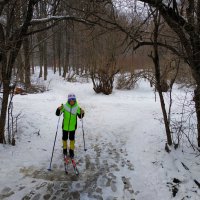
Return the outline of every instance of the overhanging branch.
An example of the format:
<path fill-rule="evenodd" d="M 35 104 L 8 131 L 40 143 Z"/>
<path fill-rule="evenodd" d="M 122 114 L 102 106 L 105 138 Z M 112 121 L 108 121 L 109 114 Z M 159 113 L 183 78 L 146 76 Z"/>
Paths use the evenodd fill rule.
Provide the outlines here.
<path fill-rule="evenodd" d="M 158 42 L 156 43 L 158 46 L 163 47 L 169 50 L 181 58 L 183 58 L 185 61 L 186 62 L 189 64 L 188 62 L 188 58 L 184 56 L 178 51 L 173 47 L 170 45 Z M 142 41 L 144 42 L 138 42 L 136 46 L 133 47 L 133 50 L 137 50 L 139 47 L 146 46 L 152 46 L 156 44 L 154 42 Z"/>
<path fill-rule="evenodd" d="M 36 25 L 42 24 L 55 21 L 67 20 L 71 20 L 83 23 L 88 25 L 92 25 L 91 23 L 86 20 L 76 17 L 72 16 L 50 16 L 52 17 L 37 19 L 33 19 L 31 20 L 29 25 L 35 26 Z"/>

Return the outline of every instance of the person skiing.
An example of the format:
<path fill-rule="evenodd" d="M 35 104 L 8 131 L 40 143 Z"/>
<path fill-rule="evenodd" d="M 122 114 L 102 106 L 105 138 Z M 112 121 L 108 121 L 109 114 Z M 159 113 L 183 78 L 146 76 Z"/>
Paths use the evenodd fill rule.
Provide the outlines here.
<path fill-rule="evenodd" d="M 63 133 L 62 137 L 63 145 L 63 153 L 66 157 L 67 155 L 67 142 L 69 137 L 70 143 L 69 154 L 70 158 L 74 158 L 75 139 L 75 132 L 77 128 L 77 115 L 80 119 L 84 117 L 84 111 L 77 103 L 75 94 L 72 93 L 68 95 L 68 102 L 67 100 L 66 104 L 63 104 L 57 108 L 56 113 L 57 116 L 60 116 L 63 112 L 63 121 L 62 125 Z"/>

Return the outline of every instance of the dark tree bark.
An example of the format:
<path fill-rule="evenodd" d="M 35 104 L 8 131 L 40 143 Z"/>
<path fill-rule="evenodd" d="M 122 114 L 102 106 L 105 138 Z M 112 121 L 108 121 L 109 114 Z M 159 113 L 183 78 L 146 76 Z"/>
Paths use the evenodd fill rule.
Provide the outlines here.
<path fill-rule="evenodd" d="M 34 64 L 34 52 L 31 52 L 31 73 L 34 74 L 35 73 Z M 34 42 L 33 35 L 31 35 L 31 48 L 33 46 Z"/>
<path fill-rule="evenodd" d="M 43 64 L 44 58 L 43 60 L 44 54 L 43 55 L 44 51 L 44 48 L 43 43 L 40 43 L 39 46 L 39 63 L 40 67 L 39 78 L 41 78 L 43 74 Z M 42 41 L 41 40 L 41 36 L 42 35 L 38 36 L 38 42 Z"/>
<path fill-rule="evenodd" d="M 158 12 L 156 12 L 153 17 L 154 17 L 154 33 L 153 38 L 154 46 L 153 44 L 154 55 L 150 55 L 154 63 L 155 70 L 156 86 L 157 89 L 159 94 L 160 102 L 163 115 L 163 116 L 165 127 L 166 132 L 167 140 L 168 145 L 172 145 L 171 131 L 170 130 L 169 123 L 167 115 L 166 106 L 165 108 L 165 103 L 162 91 L 161 76 L 161 71 L 160 64 L 158 44 L 159 30 L 160 21 L 160 17 Z"/>
<path fill-rule="evenodd" d="M 30 87 L 31 83 L 30 78 L 31 73 L 30 72 L 31 68 L 30 63 L 30 51 L 29 53 L 30 49 L 29 39 L 30 38 L 26 37 L 23 42 L 24 56 L 25 73 L 25 84 L 27 88 Z"/>
<path fill-rule="evenodd" d="M 199 134 L 198 135 L 198 139 L 197 137 L 198 141 L 198 145 L 200 148 L 200 85 L 199 83 L 196 87 L 196 89 L 194 91 L 195 109 L 196 107 L 197 122 L 198 122 L 197 125 L 197 129 Z"/>
<path fill-rule="evenodd" d="M 9 86 L 10 82 L 8 81 L 3 81 L 3 87 L 4 93 L 3 91 L 2 107 L 1 111 L 0 124 L 0 143 L 6 143 L 5 136 L 4 137 L 4 132 L 6 120 L 7 113 L 7 109 L 9 94 L 10 91 Z"/>
<path fill-rule="evenodd" d="M 36 73 L 35 72 L 34 65 L 34 54 L 32 52 L 31 59 L 31 64 L 32 74 Z"/>
<path fill-rule="evenodd" d="M 66 23 L 66 34 L 65 32 L 66 36 L 65 49 L 65 53 L 64 57 L 65 61 L 64 59 L 63 74 L 63 78 L 66 78 L 66 75 L 68 71 L 69 63 L 70 47 L 70 32 L 68 23 Z"/>
<path fill-rule="evenodd" d="M 25 72 L 24 74 L 24 67 L 25 69 L 24 64 L 22 57 L 22 52 L 20 51 L 18 55 L 16 61 L 16 63 L 17 67 L 16 65 L 17 69 L 17 80 L 18 80 L 23 83 L 24 83 L 25 79 L 24 76 Z"/>
<path fill-rule="evenodd" d="M 54 75 L 56 72 L 56 46 L 55 42 L 56 40 L 56 36 L 54 32 L 52 39 L 53 41 L 52 40 L 53 46 L 53 63 Z"/>
<path fill-rule="evenodd" d="M 57 55 L 58 57 L 57 56 L 58 62 L 59 77 L 60 75 L 61 77 L 61 37 L 62 35 L 60 30 L 58 33 L 57 31 L 57 41 L 56 39 L 57 43 Z"/>
<path fill-rule="evenodd" d="M 48 75 L 47 68 L 47 33 L 45 30 L 42 34 L 42 39 L 44 40 L 43 45 L 43 56 L 44 72 L 44 80 L 47 80 L 47 73 Z M 47 16 L 47 5 L 45 1 L 41 2 L 41 9 L 42 15 L 43 17 Z M 43 28 L 46 28 L 46 24 L 43 24 Z"/>
<path fill-rule="evenodd" d="M 48 71 L 47 68 L 47 43 L 45 40 L 44 45 L 44 50 L 43 48 L 44 52 L 43 51 L 44 58 L 44 80 L 47 80 Z"/>

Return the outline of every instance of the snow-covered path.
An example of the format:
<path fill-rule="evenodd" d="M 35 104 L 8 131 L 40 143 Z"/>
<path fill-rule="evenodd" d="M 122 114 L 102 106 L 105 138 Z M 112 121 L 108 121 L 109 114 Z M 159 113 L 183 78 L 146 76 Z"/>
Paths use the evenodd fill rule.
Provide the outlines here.
<path fill-rule="evenodd" d="M 112 95 L 106 96 L 100 94 L 98 95 L 93 92 L 92 83 L 68 83 L 53 74 L 50 86 L 51 90 L 42 94 L 38 94 L 22 96 L 16 96 L 14 99 L 15 113 L 22 112 L 23 116 L 20 122 L 20 126 L 17 137 L 17 144 L 15 147 L 0 145 L 0 199 L 11 199 L 9 200 L 28 199 L 34 200 L 45 199 L 78 199 L 85 200 L 89 199 L 122 200 L 122 199 L 129 200 L 133 199 L 140 200 L 165 200 L 172 199 L 172 191 L 173 186 L 172 179 L 176 177 L 183 181 L 187 179 L 187 183 L 179 187 L 179 191 L 174 199 L 181 199 L 190 196 L 194 199 L 199 199 L 200 193 L 193 182 L 192 178 L 181 167 L 177 159 L 180 154 L 174 151 L 175 159 L 164 151 L 165 138 L 163 126 L 158 120 L 161 116 L 159 103 L 155 101 L 154 93 L 146 82 L 141 82 L 140 87 L 132 91 L 119 91 L 115 90 Z M 88 150 L 84 153 L 81 125 L 80 120 L 76 134 L 76 152 L 75 152 L 77 163 L 80 173 L 78 177 L 73 174 L 72 168 L 70 168 L 72 174 L 65 176 L 62 156 L 62 147 L 61 138 L 62 132 L 60 123 L 53 161 L 52 172 L 47 171 L 49 164 L 58 118 L 55 114 L 55 110 L 61 103 L 65 103 L 67 96 L 70 92 L 76 93 L 80 106 L 85 110 L 86 114 L 84 120 L 84 124 L 86 144 Z M 198 175 L 199 170 L 197 168 L 194 175 Z"/>

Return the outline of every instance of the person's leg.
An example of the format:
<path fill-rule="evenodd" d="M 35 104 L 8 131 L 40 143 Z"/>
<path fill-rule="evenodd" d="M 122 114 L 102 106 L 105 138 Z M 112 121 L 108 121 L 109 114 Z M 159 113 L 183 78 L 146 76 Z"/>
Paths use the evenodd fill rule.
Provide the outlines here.
<path fill-rule="evenodd" d="M 75 157 L 74 156 L 75 141 L 75 131 L 70 131 L 69 134 L 70 146 L 69 153 L 71 158 Z"/>
<path fill-rule="evenodd" d="M 63 130 L 63 138 L 62 136 L 63 144 L 63 154 L 66 155 L 67 155 L 67 145 L 68 135 L 68 131 Z"/>

